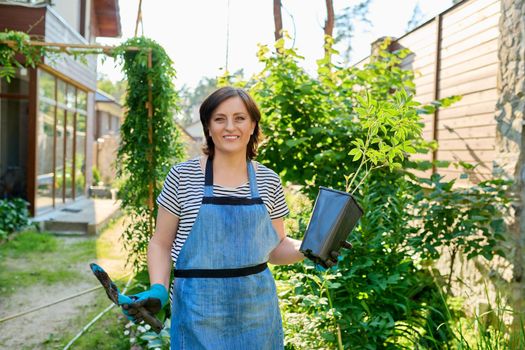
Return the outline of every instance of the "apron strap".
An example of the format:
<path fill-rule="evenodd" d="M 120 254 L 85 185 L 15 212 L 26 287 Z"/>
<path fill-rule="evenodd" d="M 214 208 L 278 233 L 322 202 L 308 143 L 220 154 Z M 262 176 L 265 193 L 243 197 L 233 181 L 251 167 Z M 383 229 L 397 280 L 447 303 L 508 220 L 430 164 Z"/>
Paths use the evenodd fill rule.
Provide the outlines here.
<path fill-rule="evenodd" d="M 204 193 L 204 197 L 213 197 L 213 166 L 210 157 L 208 157 L 207 160 L 205 168 L 205 180 Z"/>
<path fill-rule="evenodd" d="M 212 161 L 208 156 L 205 169 L 205 180 L 204 193 L 204 197 L 213 197 L 213 166 Z M 251 199 L 259 198 L 259 194 L 258 192 L 256 176 L 252 161 L 248 159 L 247 164 L 249 180 L 250 187 Z"/>
<path fill-rule="evenodd" d="M 257 177 L 255 174 L 255 169 L 253 168 L 253 164 L 251 160 L 249 160 L 248 163 L 248 173 L 250 184 L 250 191 L 252 198 L 259 198 L 259 192 L 257 189 Z"/>
<path fill-rule="evenodd" d="M 250 159 L 248 162 L 248 170 L 250 189 L 251 193 L 251 197 L 252 199 L 257 198 L 259 198 L 259 194 L 258 192 L 256 176 L 252 161 Z"/>
<path fill-rule="evenodd" d="M 174 277 L 179 278 L 222 278 L 241 277 L 259 273 L 263 271 L 267 268 L 267 262 L 252 266 L 240 268 L 226 269 L 188 269 L 184 270 L 176 269 L 174 271 Z"/>

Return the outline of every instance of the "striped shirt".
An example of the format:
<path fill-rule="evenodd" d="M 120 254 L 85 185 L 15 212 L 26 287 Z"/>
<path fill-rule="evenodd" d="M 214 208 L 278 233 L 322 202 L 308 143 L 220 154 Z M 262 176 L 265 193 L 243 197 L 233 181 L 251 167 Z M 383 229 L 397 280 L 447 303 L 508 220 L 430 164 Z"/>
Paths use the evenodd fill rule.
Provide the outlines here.
<path fill-rule="evenodd" d="M 173 243 L 171 253 L 174 265 L 195 221 L 201 205 L 204 191 L 204 183 L 205 177 L 200 165 L 199 157 L 174 165 L 165 179 L 163 189 L 155 202 L 171 213 L 180 218 L 176 238 Z M 256 172 L 256 176 L 258 191 L 272 220 L 286 216 L 289 212 L 285 199 L 281 182 L 279 176 L 272 170 L 257 162 L 253 161 Z M 224 196 L 250 198 L 250 184 L 248 182 L 236 188 L 225 187 L 214 184 L 213 189 L 214 196 Z"/>

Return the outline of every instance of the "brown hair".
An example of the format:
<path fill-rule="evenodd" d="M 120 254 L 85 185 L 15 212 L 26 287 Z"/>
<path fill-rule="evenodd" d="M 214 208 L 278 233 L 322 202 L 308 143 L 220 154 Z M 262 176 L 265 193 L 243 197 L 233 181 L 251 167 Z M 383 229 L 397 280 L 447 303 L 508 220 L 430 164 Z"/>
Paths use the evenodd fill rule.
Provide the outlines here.
<path fill-rule="evenodd" d="M 243 89 L 228 86 L 220 88 L 209 95 L 202 103 L 199 110 L 201 123 L 206 140 L 206 143 L 203 147 L 203 152 L 212 159 L 214 156 L 215 146 L 209 132 L 209 123 L 213 113 L 220 104 L 226 100 L 233 97 L 240 97 L 246 107 L 251 119 L 255 122 L 255 128 L 247 145 L 247 159 L 253 159 L 257 154 L 258 143 L 261 136 L 259 125 L 261 114 L 253 98 Z"/>

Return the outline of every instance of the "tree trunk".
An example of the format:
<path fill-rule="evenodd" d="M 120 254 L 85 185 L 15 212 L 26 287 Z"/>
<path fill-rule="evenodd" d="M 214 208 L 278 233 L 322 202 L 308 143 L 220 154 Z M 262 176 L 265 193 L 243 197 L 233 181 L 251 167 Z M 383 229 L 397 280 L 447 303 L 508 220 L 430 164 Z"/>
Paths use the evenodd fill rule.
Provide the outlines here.
<path fill-rule="evenodd" d="M 277 41 L 282 38 L 282 25 L 281 4 L 281 0 L 274 0 L 273 3 L 273 9 L 275 28 L 275 34 L 274 32 L 275 37 L 275 41 Z"/>
<path fill-rule="evenodd" d="M 333 36 L 334 22 L 334 15 L 333 0 L 326 0 L 327 14 L 327 18 L 325 22 L 324 33 L 329 36 Z"/>
<path fill-rule="evenodd" d="M 326 0 L 327 16 L 325 23 L 324 29 L 325 39 L 325 46 L 324 44 L 325 56 L 329 55 L 327 44 L 326 36 L 330 36 L 331 37 L 333 36 L 334 22 L 334 15 L 333 0 Z"/>

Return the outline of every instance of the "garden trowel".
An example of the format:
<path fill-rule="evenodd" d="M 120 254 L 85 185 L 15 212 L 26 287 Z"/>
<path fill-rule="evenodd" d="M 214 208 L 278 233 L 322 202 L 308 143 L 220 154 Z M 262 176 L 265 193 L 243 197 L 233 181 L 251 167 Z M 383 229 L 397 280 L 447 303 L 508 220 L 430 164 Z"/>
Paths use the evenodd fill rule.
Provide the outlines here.
<path fill-rule="evenodd" d="M 120 306 L 118 299 L 119 291 L 117 287 L 106 272 L 98 265 L 94 263 L 90 263 L 90 267 L 92 271 L 104 288 L 109 299 L 118 306 Z M 160 333 L 163 327 L 162 323 L 142 306 L 134 306 L 136 310 L 140 312 L 145 322 L 151 326 L 156 333 Z"/>

